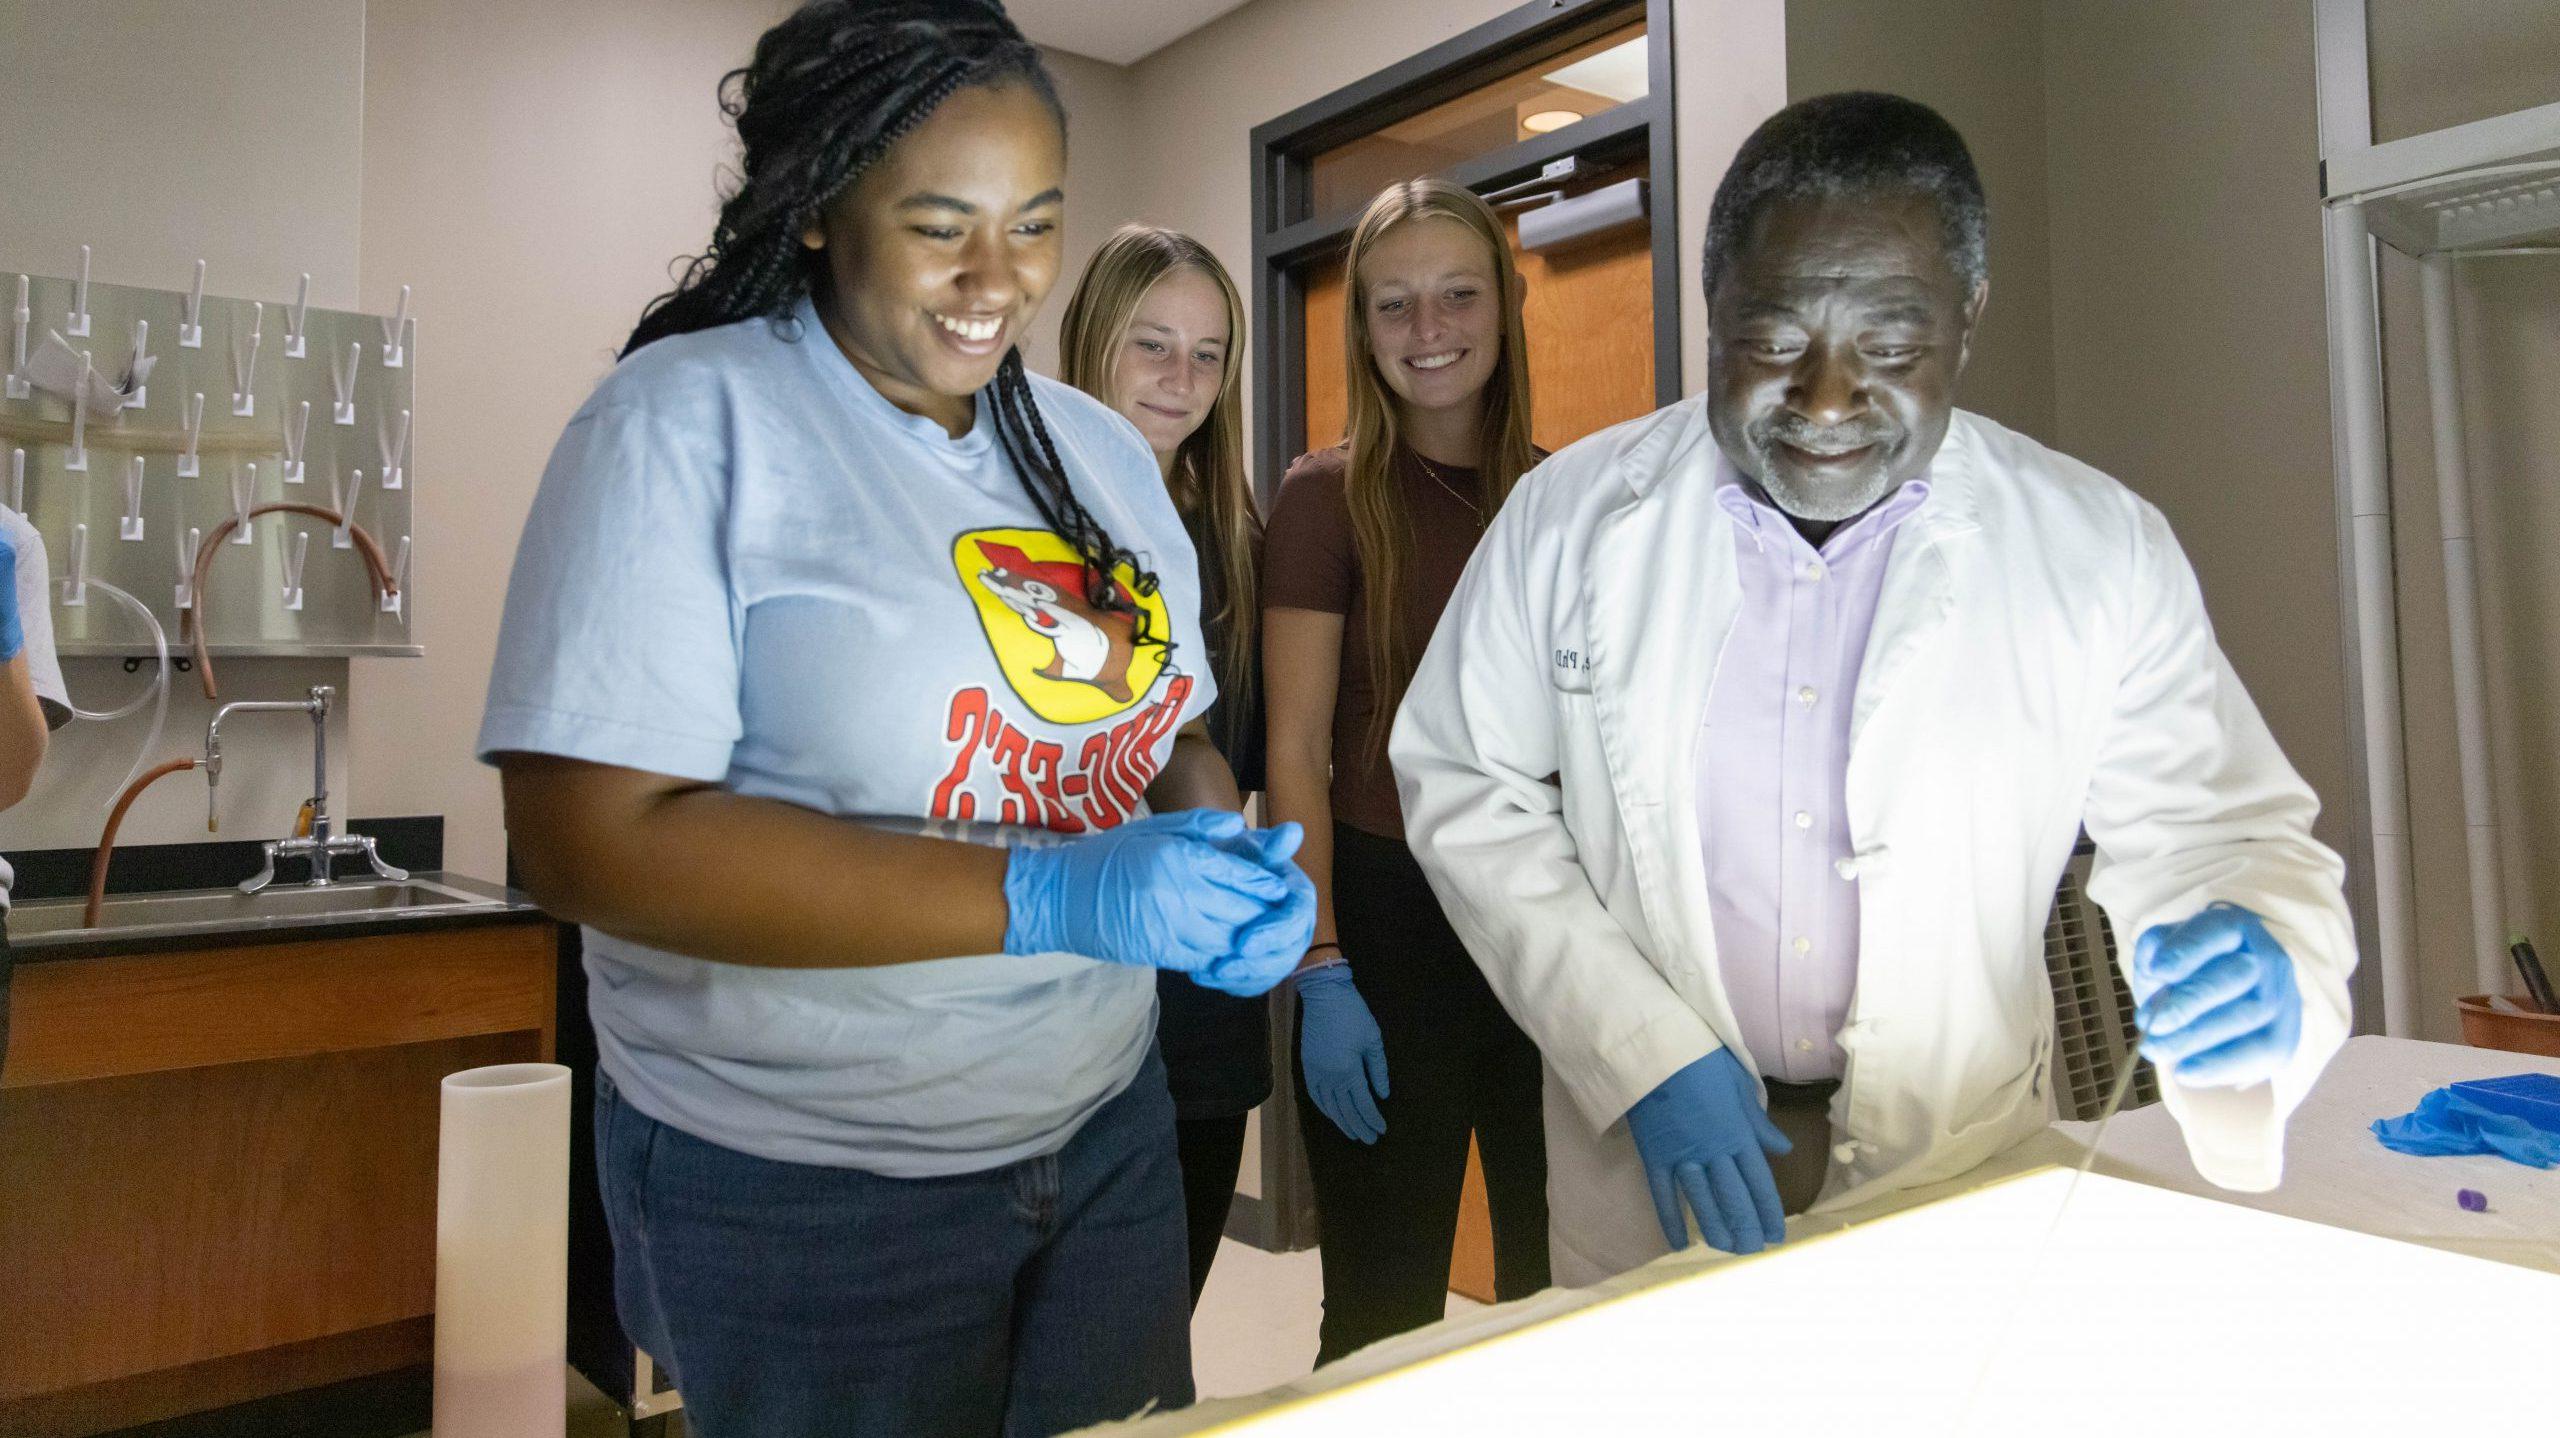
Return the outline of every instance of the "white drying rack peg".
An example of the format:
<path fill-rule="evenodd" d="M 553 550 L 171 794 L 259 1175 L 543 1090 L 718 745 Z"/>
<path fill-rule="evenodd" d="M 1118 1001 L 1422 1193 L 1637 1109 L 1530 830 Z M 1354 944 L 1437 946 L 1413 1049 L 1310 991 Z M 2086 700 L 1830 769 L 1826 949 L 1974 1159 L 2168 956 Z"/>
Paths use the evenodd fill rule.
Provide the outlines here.
<path fill-rule="evenodd" d="M 195 262 L 192 286 L 179 330 L 179 344 L 181 348 L 193 349 L 202 347 L 201 310 L 205 285 L 206 263 L 202 258 Z"/>
<path fill-rule="evenodd" d="M 193 592 L 192 577 L 195 561 L 201 545 L 201 530 L 191 526 L 177 546 L 177 567 L 178 579 L 175 586 L 173 607 L 179 610 L 190 610 L 193 606 Z"/>
<path fill-rule="evenodd" d="M 401 288 L 398 306 L 392 318 L 384 323 L 383 364 L 386 368 L 401 368 L 405 365 L 406 336 L 411 287 L 404 284 Z"/>
<path fill-rule="evenodd" d="M 405 619 L 405 595 L 408 588 L 412 546 L 410 536 L 403 535 L 400 539 L 390 569 L 393 587 L 391 591 L 381 596 L 379 602 L 381 612 L 395 614 Z"/>
<path fill-rule="evenodd" d="M 177 461 L 177 475 L 181 478 L 195 478 L 200 476 L 199 447 L 202 433 L 205 396 L 202 392 L 195 392 L 181 409 L 181 425 L 185 446 Z"/>
<path fill-rule="evenodd" d="M 353 426 L 355 419 L 354 389 L 361 360 L 361 342 L 351 341 L 348 348 L 346 365 L 342 369 L 333 362 L 332 375 L 335 397 L 333 423 L 343 426 Z"/>
<path fill-rule="evenodd" d="M 29 277 L 22 273 L 17 276 L 15 305 L 12 312 L 13 334 L 10 365 L 5 378 L 5 398 L 12 400 L 26 400 L 32 397 L 32 388 L 24 373 L 26 367 L 32 314 L 29 302 Z"/>
<path fill-rule="evenodd" d="M 332 508 L 339 514 L 341 523 L 332 531 L 331 545 L 332 549 L 344 550 L 353 548 L 352 526 L 355 521 L 355 512 L 364 480 L 364 473 L 360 468 L 350 471 L 349 482 L 342 497 L 333 472 L 331 488 Z"/>
<path fill-rule="evenodd" d="M 75 522 L 67 554 L 66 574 L 61 583 L 61 604 L 65 607 L 84 607 L 88 573 L 88 525 Z"/>
<path fill-rule="evenodd" d="M 304 453 L 311 403 L 306 400 L 299 403 L 294 420 L 283 430 L 283 445 L 284 459 L 280 476 L 283 484 L 298 485 L 305 483 L 306 471 Z"/>
<path fill-rule="evenodd" d="M 396 431 L 388 428 L 388 415 L 384 416 L 377 435 L 382 455 L 382 477 L 380 487 L 385 491 L 397 491 L 404 487 L 405 463 L 411 428 L 411 410 L 403 409 L 399 414 Z"/>
<path fill-rule="evenodd" d="M 303 608 L 303 588 L 302 581 L 310 536 L 307 531 L 296 531 L 290 552 L 282 561 L 282 590 L 283 606 L 287 611 L 298 612 Z"/>
<path fill-rule="evenodd" d="M 94 363 L 85 350 L 82 355 L 82 376 L 73 400 L 73 414 L 69 450 L 64 462 L 64 469 L 69 472 L 87 472 L 88 458 L 85 442 L 89 391 L 94 377 Z"/>
<path fill-rule="evenodd" d="M 10 507 L 22 515 L 26 514 L 25 491 L 26 451 L 22 448 L 13 448 L 11 454 L 9 487 Z"/>
<path fill-rule="evenodd" d="M 241 335 L 235 330 L 232 343 L 234 386 L 232 401 L 232 414 L 236 417 L 251 417 L 255 415 L 254 371 L 263 331 L 263 302 L 253 302 L 253 323 L 247 335 L 244 349 Z"/>
<path fill-rule="evenodd" d="M 134 337 L 131 352 L 125 368 L 125 383 L 130 386 L 125 403 L 126 407 L 139 408 L 147 405 L 148 395 L 147 378 L 153 367 L 153 359 L 148 350 L 149 326 L 147 319 L 136 319 L 134 327 Z"/>
<path fill-rule="evenodd" d="M 257 465 L 251 462 L 233 473 L 231 483 L 232 499 L 236 523 L 235 532 L 230 542 L 235 545 L 248 546 L 253 543 L 253 528 L 251 522 L 251 512 L 254 507 L 257 485 Z"/>
<path fill-rule="evenodd" d="M 141 512 L 141 496 L 145 473 L 145 461 L 142 455 L 134 455 L 130 460 L 123 482 L 125 507 L 120 524 L 120 539 L 129 543 L 145 539 L 145 522 Z"/>
<path fill-rule="evenodd" d="M 80 246 L 81 254 L 80 271 L 76 286 L 73 310 L 66 320 L 65 333 L 69 338 L 88 338 L 92 331 L 88 304 L 92 253 L 91 246 L 84 244 Z"/>
<path fill-rule="evenodd" d="M 299 359 L 307 357 L 306 328 L 308 298 L 310 286 L 310 274 L 302 273 L 299 280 L 296 300 L 287 315 L 287 327 L 283 353 L 288 358 Z"/>

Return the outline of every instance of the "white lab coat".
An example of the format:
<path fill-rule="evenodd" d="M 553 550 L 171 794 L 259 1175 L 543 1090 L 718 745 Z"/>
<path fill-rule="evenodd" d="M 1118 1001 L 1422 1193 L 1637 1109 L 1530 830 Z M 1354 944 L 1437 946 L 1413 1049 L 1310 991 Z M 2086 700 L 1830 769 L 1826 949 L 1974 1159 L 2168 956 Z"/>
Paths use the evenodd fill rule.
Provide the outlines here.
<path fill-rule="evenodd" d="M 2279 1179 L 2283 1124 L 2348 1031 L 2347 978 L 2355 957 L 2337 856 L 2310 837 L 2318 801 L 2290 767 L 2213 639 L 2193 574 L 2160 512 L 2107 476 L 1989 421 L 1958 411 L 1929 475 L 1934 492 L 1898 531 L 1854 701 L 1846 789 L 1862 934 L 1856 990 L 1841 1038 L 1848 1066 L 1830 1114 L 1835 1144 L 1818 1209 L 1961 1174 L 2048 1123 L 2052 1012 L 2041 941 L 2057 882 L 2083 824 L 2100 850 L 2090 886 L 2130 959 L 2133 936 L 2224 899 L 2257 911 L 2295 960 L 2306 1009 L 2299 1055 L 2271 1086 L 2166 1094 L 2201 1172 L 2227 1187 L 2265 1189 Z M 1663 1079 L 1722 1044 L 1750 1063 L 1720 975 L 1695 815 L 1699 729 L 1716 660 L 1741 604 L 1732 519 L 1712 498 L 1724 460 L 1697 397 L 1569 446 L 1524 479 L 1479 546 L 1410 686 L 1391 740 L 1410 842 L 1451 919 L 1509 1012 L 1544 1050 L 1554 1270 L 1560 1283 L 1590 1283 L 1665 1250 L 1623 1114 Z"/>

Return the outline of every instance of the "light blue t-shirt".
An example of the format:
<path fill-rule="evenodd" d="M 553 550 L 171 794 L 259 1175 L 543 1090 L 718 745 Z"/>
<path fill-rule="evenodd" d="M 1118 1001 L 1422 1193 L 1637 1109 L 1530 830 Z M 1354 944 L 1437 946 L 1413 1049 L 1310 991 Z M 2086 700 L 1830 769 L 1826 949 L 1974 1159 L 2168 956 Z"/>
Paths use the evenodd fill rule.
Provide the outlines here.
<path fill-rule="evenodd" d="M 1158 595 L 1136 599 L 1173 647 L 1136 642 L 1129 621 L 1091 606 L 1073 549 L 1044 523 L 1006 456 L 984 393 L 973 430 L 955 440 L 935 422 L 895 409 L 853 368 L 804 302 L 793 323 L 753 320 L 656 342 L 620 364 L 567 426 L 541 483 L 514 565 L 478 753 L 539 752 L 707 782 L 831 815 L 970 820 L 1088 833 L 1134 815 L 1178 728 L 1213 702 L 1193 552 L 1144 440 L 1126 420 L 1074 389 L 1034 377 L 1035 397 L 1080 500 L 1161 581 Z M 1073 955 L 985 956 L 869 968 L 785 969 L 726 964 L 660 951 L 588 928 L 584 942 L 602 1064 L 635 1108 L 695 1135 L 761 1157 L 915 1177 L 977 1171 L 1057 1150 L 1137 1073 L 1152 1039 L 1154 975 Z M 813 888 L 862 880 L 812 869 L 789 878 Z"/>

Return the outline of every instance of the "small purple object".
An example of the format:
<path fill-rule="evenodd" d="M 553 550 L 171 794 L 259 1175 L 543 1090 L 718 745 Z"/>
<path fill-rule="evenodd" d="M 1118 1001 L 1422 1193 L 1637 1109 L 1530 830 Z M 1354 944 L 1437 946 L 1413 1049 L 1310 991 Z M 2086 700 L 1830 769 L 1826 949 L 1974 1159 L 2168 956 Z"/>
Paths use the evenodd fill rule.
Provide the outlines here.
<path fill-rule="evenodd" d="M 2457 1200 L 2460 1207 L 2465 1211 L 2477 1213 L 2486 1211 L 2488 1206 L 2486 1196 L 2479 1191 L 2465 1188 L 2458 1191 Z"/>

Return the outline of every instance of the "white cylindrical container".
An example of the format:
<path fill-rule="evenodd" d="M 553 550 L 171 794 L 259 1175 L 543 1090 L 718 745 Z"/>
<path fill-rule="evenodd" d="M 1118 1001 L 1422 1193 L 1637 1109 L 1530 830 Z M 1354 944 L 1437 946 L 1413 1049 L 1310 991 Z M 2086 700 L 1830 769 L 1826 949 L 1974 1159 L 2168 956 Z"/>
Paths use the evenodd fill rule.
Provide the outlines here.
<path fill-rule="evenodd" d="M 482 1067 L 449 1075 L 443 1080 L 438 1165 L 437 1254 L 433 1365 L 433 1431 L 437 1438 L 559 1438 L 565 1427 L 566 1273 L 571 1072 L 563 1065 L 530 1063 Z"/>

